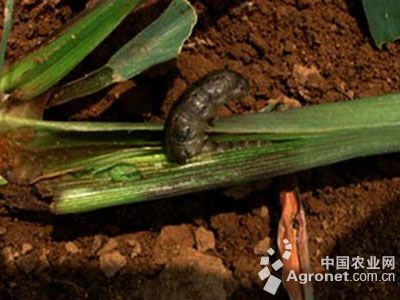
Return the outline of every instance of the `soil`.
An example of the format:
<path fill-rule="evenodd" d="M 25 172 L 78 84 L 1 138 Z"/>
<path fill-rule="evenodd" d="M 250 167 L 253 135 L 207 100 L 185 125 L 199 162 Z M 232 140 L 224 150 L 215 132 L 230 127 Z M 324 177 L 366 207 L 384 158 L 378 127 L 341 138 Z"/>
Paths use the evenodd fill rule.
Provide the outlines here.
<path fill-rule="evenodd" d="M 79 215 L 53 216 L 24 213 L 8 209 L 0 202 L 0 299 L 157 299 L 259 299 L 268 297 L 258 276 L 260 255 L 276 244 L 277 224 L 280 214 L 278 194 L 280 177 L 269 182 L 261 182 L 239 188 L 243 195 L 237 196 L 237 191 L 219 190 L 188 195 L 166 200 L 107 209 Z M 251 81 L 251 96 L 239 103 L 231 103 L 220 112 L 221 116 L 261 110 L 269 100 L 296 99 L 303 105 L 342 101 L 400 91 L 399 65 L 400 61 L 400 43 L 394 43 L 377 50 L 370 36 L 360 0 L 268 0 L 234 1 L 204 0 L 193 2 L 200 17 L 193 34 L 176 60 L 155 68 L 135 78 L 136 87 L 116 102 L 101 118 L 108 120 L 152 120 L 165 118 L 172 104 L 186 87 L 201 76 L 216 68 L 228 67 L 237 70 Z M 321 271 L 320 258 L 327 256 L 375 256 L 394 255 L 400 258 L 400 174 L 399 155 L 393 154 L 353 160 L 296 174 L 306 212 L 311 262 L 314 271 Z M 85 7 L 87 1 L 53 0 L 48 1 L 20 0 L 16 7 L 8 57 L 9 61 L 13 61 L 34 50 Z M 140 30 L 160 13 L 169 1 L 152 1 L 149 5 L 131 14 L 118 30 L 76 68 L 66 80 L 79 76 L 104 63 L 116 48 Z M 400 299 L 399 274 L 397 270 L 397 282 L 377 282 L 315 283 L 316 299 Z M 103 97 L 103 91 L 78 104 L 51 109 L 45 117 L 59 120 L 70 118 Z M 280 287 L 278 299 L 289 299 L 284 290 Z M 24 192 L 14 186 L 16 202 Z M 146 105 L 140 102 L 145 97 Z"/>

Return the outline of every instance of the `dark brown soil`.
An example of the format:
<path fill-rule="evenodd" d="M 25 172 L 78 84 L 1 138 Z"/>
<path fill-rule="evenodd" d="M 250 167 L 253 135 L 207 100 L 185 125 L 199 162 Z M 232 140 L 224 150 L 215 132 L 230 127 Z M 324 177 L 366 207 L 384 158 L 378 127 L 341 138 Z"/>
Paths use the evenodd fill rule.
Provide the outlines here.
<path fill-rule="evenodd" d="M 166 200 L 115 208 L 74 216 L 47 216 L 13 211 L 0 206 L 0 299 L 111 299 L 255 299 L 268 298 L 257 275 L 260 270 L 259 255 L 269 244 L 274 245 L 279 214 L 278 184 L 281 177 L 271 181 L 241 188 L 249 193 L 238 201 L 225 190 L 194 194 Z M 294 98 L 306 105 L 340 101 L 400 91 L 400 43 L 387 45 L 380 51 L 375 48 L 369 35 L 360 2 L 355 0 L 270 0 L 234 1 L 204 0 L 194 2 L 199 14 L 199 21 L 193 34 L 177 60 L 154 69 L 137 78 L 137 88 L 118 102 L 104 115 L 103 119 L 136 120 L 164 118 L 173 103 L 184 89 L 199 77 L 216 68 L 229 67 L 242 73 L 251 81 L 251 96 L 241 103 L 233 103 L 223 109 L 221 116 L 259 110 L 271 99 Z M 312 266 L 315 271 L 321 271 L 320 258 L 327 256 L 368 256 L 400 255 L 400 176 L 399 155 L 364 158 L 296 174 L 306 209 Z M 53 0 L 49 1 L 21 0 L 17 6 L 8 59 L 14 60 L 35 49 L 83 8 L 87 1 Z M 72 72 L 69 78 L 81 75 L 104 62 L 123 41 L 132 36 L 157 16 L 168 1 L 152 1 L 157 3 L 132 14 L 109 39 Z M 374 282 L 320 283 L 315 286 L 317 299 L 400 299 L 398 270 L 396 283 Z M 84 107 L 73 105 L 49 111 L 47 118 L 66 119 Z M 102 97 L 100 93 L 88 99 L 85 105 Z M 288 299 L 282 287 L 278 298 Z M 15 188 L 16 202 L 23 192 Z M 146 104 L 140 103 L 138 98 L 147 100 Z"/>

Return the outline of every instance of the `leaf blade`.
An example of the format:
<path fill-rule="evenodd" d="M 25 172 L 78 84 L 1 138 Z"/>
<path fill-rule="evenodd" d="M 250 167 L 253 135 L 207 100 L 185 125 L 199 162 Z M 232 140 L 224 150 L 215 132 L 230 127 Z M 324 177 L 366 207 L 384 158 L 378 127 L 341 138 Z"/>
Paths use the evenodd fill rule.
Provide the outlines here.
<path fill-rule="evenodd" d="M 42 93 L 59 81 L 104 39 L 131 11 L 141 0 L 105 0 L 98 2 L 87 10 L 83 12 L 51 42 L 7 68 L 3 73 L 0 80 L 0 86 L 5 92 L 12 93 L 14 97 L 20 100 L 30 100 Z"/>
<path fill-rule="evenodd" d="M 56 91 L 52 100 L 50 101 L 49 106 L 53 106 L 63 104 L 71 100 L 92 94 L 114 83 L 126 80 L 153 66 L 172 59 L 176 57 L 180 52 L 183 44 L 190 35 L 197 20 L 196 12 L 192 5 L 186 0 L 173 0 L 168 8 L 152 23 L 131 40 L 127 43 L 112 56 L 107 64 L 84 77 L 80 78 L 61 87 Z"/>
<path fill-rule="evenodd" d="M 190 35 L 197 20 L 196 12 L 187 0 L 177 0 L 172 2 L 163 14 L 156 20 L 141 32 L 133 39 L 127 43 L 112 56 L 107 65 L 114 70 L 114 82 L 126 80 L 138 74 L 152 66 L 169 60 L 177 56 L 180 52 L 184 42 Z M 131 56 L 136 56 L 134 60 L 130 59 Z"/>
<path fill-rule="evenodd" d="M 364 0 L 362 1 L 365 13 L 367 18 L 370 31 L 376 46 L 380 49 L 384 43 L 393 42 L 399 38 L 400 38 L 400 6 L 399 1 L 395 0 L 382 0 L 378 1 L 374 0 Z"/>

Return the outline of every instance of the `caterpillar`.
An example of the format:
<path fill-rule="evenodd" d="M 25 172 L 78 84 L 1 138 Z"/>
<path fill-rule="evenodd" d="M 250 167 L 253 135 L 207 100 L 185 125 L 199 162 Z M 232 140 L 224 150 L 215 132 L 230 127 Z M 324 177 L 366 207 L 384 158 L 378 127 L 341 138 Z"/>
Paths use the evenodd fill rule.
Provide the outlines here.
<path fill-rule="evenodd" d="M 167 117 L 164 128 L 166 153 L 171 160 L 183 165 L 190 158 L 200 153 L 207 140 L 207 136 L 205 132 L 206 127 L 212 122 L 215 117 L 219 107 L 231 100 L 244 98 L 248 93 L 249 89 L 247 80 L 243 76 L 236 72 L 231 70 L 217 70 L 211 72 L 197 81 L 183 93 L 175 103 Z"/>

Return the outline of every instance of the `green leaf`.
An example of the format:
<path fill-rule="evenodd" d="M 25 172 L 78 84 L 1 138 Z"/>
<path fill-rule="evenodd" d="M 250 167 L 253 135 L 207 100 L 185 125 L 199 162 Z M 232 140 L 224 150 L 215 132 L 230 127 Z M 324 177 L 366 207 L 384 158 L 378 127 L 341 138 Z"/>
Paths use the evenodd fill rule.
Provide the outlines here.
<path fill-rule="evenodd" d="M 70 122 L 53 122 L 22 119 L 8 116 L 0 117 L 0 130 L 4 136 L 1 155 L 6 167 L 0 173 L 11 182 L 36 183 L 52 193 L 54 202 L 52 209 L 57 213 L 76 213 L 116 205 L 145 201 L 231 185 L 263 177 L 277 176 L 362 156 L 393 152 L 400 152 L 400 93 L 366 99 L 294 109 L 282 112 L 249 114 L 216 120 L 214 126 L 207 129 L 209 140 L 221 146 L 215 151 L 204 152 L 190 159 L 187 164 L 179 165 L 169 161 L 163 148 L 163 130 L 161 124 Z"/>
<path fill-rule="evenodd" d="M 4 177 L 0 176 L 0 186 L 6 185 L 8 182 Z"/>
<path fill-rule="evenodd" d="M 162 124 L 158 123 L 128 123 L 106 122 L 73 122 L 51 121 L 45 121 L 11 116 L 0 112 L 0 132 L 20 128 L 33 128 L 37 131 L 47 132 L 51 132 L 51 131 L 60 133 L 65 132 L 69 133 L 72 132 L 102 132 L 147 131 L 162 131 Z"/>
<path fill-rule="evenodd" d="M 246 115 L 238 115 L 216 121 L 216 126 L 211 130 L 221 133 L 267 133 L 283 135 L 284 134 L 298 137 L 302 135 L 319 134 L 326 132 L 332 132 L 356 130 L 367 130 L 370 128 L 379 128 L 387 126 L 400 125 L 400 98 L 399 94 L 390 94 L 386 95 L 366 98 L 354 101 L 354 100 L 328 104 L 310 106 L 288 110 L 283 112 L 250 114 Z"/>
<path fill-rule="evenodd" d="M 383 44 L 388 42 L 392 42 L 400 38 L 400 2 L 397 0 L 363 0 L 362 2 L 365 11 L 369 26 L 370 31 L 375 43 L 377 47 L 381 48 Z"/>
<path fill-rule="evenodd" d="M 132 10 L 141 0 L 104 0 L 98 1 L 79 15 L 72 24 L 65 29 L 47 45 L 5 69 L 0 80 L 0 89 L 8 93 L 12 93 L 13 97 L 19 100 L 30 100 L 44 92 L 54 85 L 67 74 L 80 62 L 102 41 L 109 35 Z"/>
<path fill-rule="evenodd" d="M 366 132 L 349 133 L 333 135 L 328 134 L 315 138 L 308 138 L 271 144 L 259 147 L 235 148 L 222 152 L 214 152 L 196 157 L 187 164 L 183 166 L 167 163 L 160 149 L 160 154 L 158 158 L 153 155 L 153 159 L 146 165 L 139 167 L 140 173 L 139 179 L 125 182 L 116 182 L 100 180 L 55 180 L 43 184 L 46 189 L 50 189 L 55 197 L 51 209 L 56 213 L 77 213 L 117 205 L 140 202 L 180 195 L 187 193 L 227 186 L 253 180 L 286 174 L 321 166 L 361 156 L 400 151 L 399 127 L 389 128 L 376 129 Z M 166 164 L 161 168 L 156 165 Z"/>
<path fill-rule="evenodd" d="M 7 0 L 6 3 L 4 11 L 3 33 L 2 35 L 0 53 L 0 73 L 2 72 L 5 60 L 5 58 L 7 51 L 9 36 L 11 30 L 12 24 L 12 19 L 14 7 L 14 0 Z M 0 91 L 2 95 L 3 91 L 0 87 Z"/>
<path fill-rule="evenodd" d="M 190 35 L 197 20 L 196 12 L 192 5 L 186 0 L 173 0 L 167 9 L 162 13 L 160 17 L 147 27 L 115 53 L 106 65 L 95 71 L 62 87 L 55 93 L 49 106 L 59 105 L 67 102 L 70 100 L 88 95 L 98 91 L 114 83 L 126 80 L 136 75 L 153 66 L 172 59 L 176 57 L 181 51 L 183 44 Z"/>
<path fill-rule="evenodd" d="M 125 45 L 113 55 L 107 64 L 113 71 L 114 82 L 123 81 L 128 79 L 142 72 L 152 66 L 175 58 L 180 52 L 184 42 L 190 35 L 197 18 L 195 10 L 187 0 L 175 0 L 159 18 Z"/>

